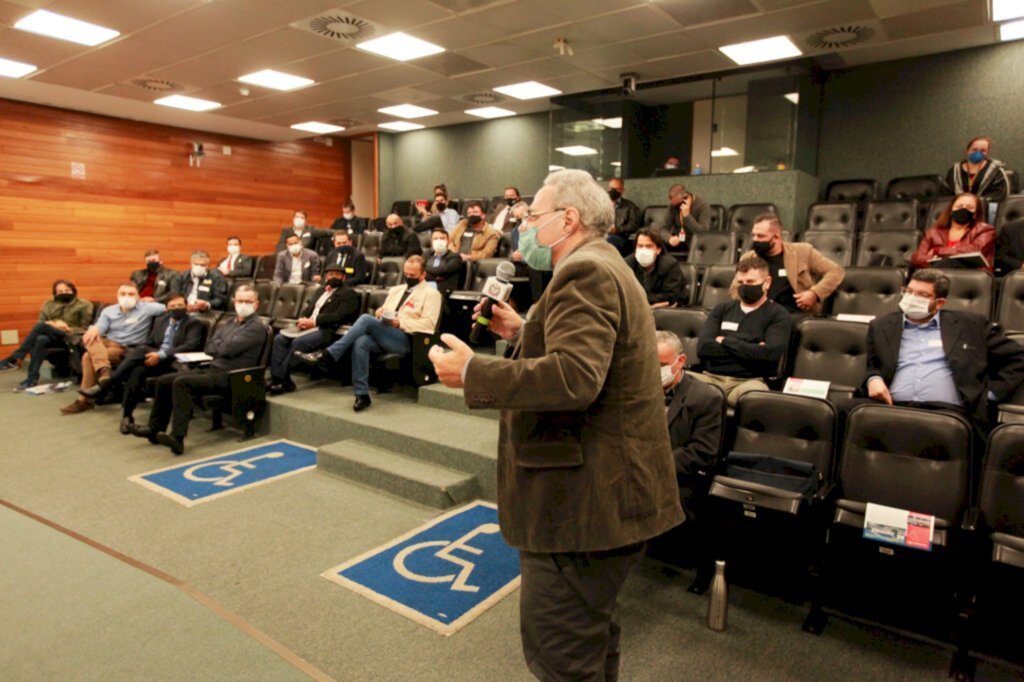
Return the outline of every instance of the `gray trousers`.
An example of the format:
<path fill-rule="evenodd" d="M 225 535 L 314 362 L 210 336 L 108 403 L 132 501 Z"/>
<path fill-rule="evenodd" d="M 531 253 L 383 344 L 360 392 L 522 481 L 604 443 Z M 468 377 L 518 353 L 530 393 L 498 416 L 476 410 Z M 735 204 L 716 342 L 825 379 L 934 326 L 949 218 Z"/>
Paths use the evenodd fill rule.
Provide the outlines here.
<path fill-rule="evenodd" d="M 542 681 L 581 680 L 618 680 L 620 627 L 614 619 L 617 596 L 629 572 L 642 555 L 645 547 L 642 543 L 605 552 L 547 554 L 520 551 L 521 574 L 520 605 L 521 632 L 526 663 L 533 674 Z"/>

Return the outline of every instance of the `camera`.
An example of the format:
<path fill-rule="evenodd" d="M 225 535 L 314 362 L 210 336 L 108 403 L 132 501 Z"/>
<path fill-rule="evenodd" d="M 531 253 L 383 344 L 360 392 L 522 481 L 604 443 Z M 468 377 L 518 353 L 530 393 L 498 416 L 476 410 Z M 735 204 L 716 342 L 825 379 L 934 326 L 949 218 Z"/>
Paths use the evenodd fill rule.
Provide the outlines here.
<path fill-rule="evenodd" d="M 630 96 L 636 93 L 637 89 L 638 74 L 634 73 L 626 73 L 620 75 L 622 82 L 621 92 L 623 96 Z"/>

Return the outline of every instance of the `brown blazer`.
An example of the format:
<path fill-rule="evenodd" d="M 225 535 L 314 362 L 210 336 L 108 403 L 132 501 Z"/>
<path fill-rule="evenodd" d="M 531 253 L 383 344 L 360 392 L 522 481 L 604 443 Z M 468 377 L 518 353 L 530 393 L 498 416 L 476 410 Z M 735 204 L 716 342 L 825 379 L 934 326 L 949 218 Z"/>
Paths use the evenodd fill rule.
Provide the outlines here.
<path fill-rule="evenodd" d="M 783 264 L 786 271 L 786 275 L 795 295 L 810 290 L 817 295 L 819 302 L 812 309 L 812 313 L 818 313 L 825 299 L 830 296 L 843 280 L 845 272 L 844 268 L 822 254 L 810 244 L 789 242 L 783 242 Z M 734 280 L 729 292 L 733 299 L 738 297 L 738 287 Z M 751 249 L 742 255 L 740 259 L 756 255 Z"/>
<path fill-rule="evenodd" d="M 497 250 L 501 234 L 489 224 L 485 223 L 483 229 L 474 235 L 470 257 L 471 262 L 494 257 Z M 452 252 L 459 253 L 462 236 L 469 228 L 467 220 L 463 219 L 456 226 L 451 235 L 449 248 Z"/>
<path fill-rule="evenodd" d="M 501 409 L 498 461 L 498 513 L 503 536 L 510 545 L 532 552 L 579 552 L 609 550 L 637 543 L 667 531 L 683 520 L 668 432 L 657 357 L 654 320 L 644 292 L 616 249 L 602 239 L 584 243 L 559 264 L 550 283 L 518 335 L 511 359 L 476 355 L 467 367 L 464 396 L 469 407 Z"/>

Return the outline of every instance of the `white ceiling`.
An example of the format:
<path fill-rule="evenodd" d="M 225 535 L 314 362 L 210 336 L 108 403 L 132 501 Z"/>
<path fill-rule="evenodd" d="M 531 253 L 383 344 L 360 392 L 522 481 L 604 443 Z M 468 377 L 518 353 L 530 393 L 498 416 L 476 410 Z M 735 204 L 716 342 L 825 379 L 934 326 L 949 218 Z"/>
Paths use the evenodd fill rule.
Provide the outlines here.
<path fill-rule="evenodd" d="M 635 72 L 643 82 L 737 68 L 716 47 L 786 33 L 809 55 L 834 68 L 996 43 L 998 27 L 990 21 L 988 0 L 0 0 L 0 57 L 35 64 L 40 70 L 21 80 L 0 78 L 0 97 L 177 126 L 269 140 L 288 140 L 310 135 L 287 127 L 307 120 L 356 120 L 344 135 L 371 132 L 379 122 L 393 119 L 376 111 L 382 106 L 410 102 L 440 111 L 439 115 L 415 121 L 431 127 L 478 120 L 462 112 L 475 106 L 462 98 L 515 82 L 535 79 L 569 94 L 619 86 L 621 73 Z M 447 48 L 443 54 L 403 63 L 357 50 L 351 44 L 292 26 L 329 11 L 372 23 L 378 37 L 398 29 Z M 90 48 L 9 28 L 34 9 L 43 8 L 120 31 L 118 40 Z M 151 104 L 164 94 L 132 84 L 141 78 L 171 82 L 174 92 L 219 101 L 225 106 L 209 113 L 182 112 Z M 266 67 L 317 80 L 315 86 L 284 93 L 248 85 L 249 95 L 242 95 L 237 77 Z M 807 41 L 820 31 L 846 25 L 864 26 L 874 34 L 855 47 L 809 47 Z M 522 102 L 497 95 L 501 106 L 522 114 L 548 110 L 548 99 Z M 552 44 L 562 37 L 575 53 L 561 57 Z"/>

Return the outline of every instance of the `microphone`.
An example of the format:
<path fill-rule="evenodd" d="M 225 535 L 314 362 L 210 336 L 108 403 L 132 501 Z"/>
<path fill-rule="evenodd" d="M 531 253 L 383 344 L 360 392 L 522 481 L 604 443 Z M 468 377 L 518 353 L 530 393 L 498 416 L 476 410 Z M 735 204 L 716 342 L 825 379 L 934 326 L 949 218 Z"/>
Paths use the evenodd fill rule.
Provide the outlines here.
<path fill-rule="evenodd" d="M 473 324 L 469 338 L 471 343 L 480 343 L 490 325 L 495 301 L 506 302 L 512 293 L 513 286 L 510 281 L 515 275 L 516 269 L 512 263 L 507 261 L 499 264 L 496 270 L 496 274 L 486 280 L 483 290 L 483 305 Z"/>

